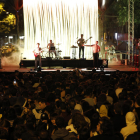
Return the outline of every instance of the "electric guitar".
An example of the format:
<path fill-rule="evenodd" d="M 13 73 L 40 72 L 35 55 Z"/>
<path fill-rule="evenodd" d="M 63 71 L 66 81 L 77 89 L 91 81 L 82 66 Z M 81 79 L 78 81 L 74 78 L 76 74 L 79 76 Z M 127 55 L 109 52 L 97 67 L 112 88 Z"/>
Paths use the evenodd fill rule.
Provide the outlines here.
<path fill-rule="evenodd" d="M 89 37 L 87 40 L 81 39 L 83 40 L 79 41 L 78 45 L 79 47 L 83 47 L 83 44 L 86 44 L 88 40 L 92 38 L 93 37 Z"/>
<path fill-rule="evenodd" d="M 41 47 L 40 49 L 39 47 L 39 52 L 34 52 L 36 51 L 33 52 L 35 57 L 39 56 L 42 51 Z"/>
<path fill-rule="evenodd" d="M 40 55 L 40 53 L 38 53 L 34 52 L 34 56 L 36 57 Z"/>

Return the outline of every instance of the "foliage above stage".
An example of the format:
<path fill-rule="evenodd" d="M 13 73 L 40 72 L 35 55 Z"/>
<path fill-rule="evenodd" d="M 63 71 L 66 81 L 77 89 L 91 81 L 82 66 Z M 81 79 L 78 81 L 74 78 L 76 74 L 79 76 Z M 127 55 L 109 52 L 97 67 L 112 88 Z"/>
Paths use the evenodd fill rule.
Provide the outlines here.
<path fill-rule="evenodd" d="M 15 29 L 16 22 L 16 18 L 14 14 L 7 12 L 4 8 L 4 3 L 0 3 L 0 33 L 5 33 L 6 34 L 10 32 L 11 30 Z"/>
<path fill-rule="evenodd" d="M 103 15 L 102 17 L 104 24 L 105 32 L 111 32 L 111 30 L 115 31 L 116 32 L 123 33 L 127 33 L 128 31 L 128 0 L 112 0 L 112 2 L 107 6 L 109 7 L 106 7 L 102 10 L 99 11 L 100 15 L 102 14 Z M 135 31 L 134 30 L 135 34 L 135 37 L 140 37 L 140 32 L 139 34 L 140 26 L 140 20 L 139 16 L 140 10 L 140 0 L 134 0 L 134 17 L 135 29 L 134 27 Z"/>
<path fill-rule="evenodd" d="M 117 11 L 118 17 L 118 21 L 120 25 L 125 25 L 128 21 L 128 0 L 120 0 L 116 3 L 116 7 L 118 10 Z M 140 20 L 139 16 L 140 10 L 140 0 L 134 0 L 134 20 L 135 24 L 140 24 Z"/>

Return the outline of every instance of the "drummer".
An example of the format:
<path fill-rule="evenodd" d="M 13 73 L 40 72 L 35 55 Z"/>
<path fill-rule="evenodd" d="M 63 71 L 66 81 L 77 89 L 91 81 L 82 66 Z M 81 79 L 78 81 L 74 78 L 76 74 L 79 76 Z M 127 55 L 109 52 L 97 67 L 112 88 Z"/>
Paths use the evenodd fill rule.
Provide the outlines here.
<path fill-rule="evenodd" d="M 50 53 L 54 53 L 56 57 L 56 53 L 54 43 L 53 44 L 51 39 L 50 41 L 51 42 L 47 44 L 47 48 L 49 49 L 49 56 L 50 58 Z"/>

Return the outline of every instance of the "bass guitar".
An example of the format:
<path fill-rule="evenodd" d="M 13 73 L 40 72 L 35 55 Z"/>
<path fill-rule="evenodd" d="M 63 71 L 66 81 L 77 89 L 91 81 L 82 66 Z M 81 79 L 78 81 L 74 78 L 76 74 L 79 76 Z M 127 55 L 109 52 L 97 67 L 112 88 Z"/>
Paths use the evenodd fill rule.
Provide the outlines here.
<path fill-rule="evenodd" d="M 87 40 L 81 39 L 81 41 L 79 41 L 78 45 L 79 47 L 83 47 L 84 45 L 85 44 L 86 44 L 88 40 L 92 38 L 93 37 L 89 37 Z"/>

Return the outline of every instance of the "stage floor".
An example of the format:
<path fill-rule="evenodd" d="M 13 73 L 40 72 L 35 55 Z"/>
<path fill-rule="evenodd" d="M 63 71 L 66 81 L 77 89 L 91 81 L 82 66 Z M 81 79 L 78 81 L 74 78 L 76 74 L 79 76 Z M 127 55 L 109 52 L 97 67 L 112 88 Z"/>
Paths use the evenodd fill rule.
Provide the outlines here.
<path fill-rule="evenodd" d="M 134 67 L 136 66 L 124 65 L 114 65 L 110 64 L 112 65 L 108 65 L 108 68 L 104 68 L 104 72 L 112 72 L 117 70 L 121 71 L 125 71 L 123 72 L 128 71 L 126 72 L 130 71 L 134 71 L 137 72 L 135 71 L 140 71 L 140 68 Z M 21 68 L 18 66 L 2 66 L 2 69 L 1 67 L 0 72 L 15 72 L 13 71 L 18 70 L 20 72 L 35 72 L 34 69 L 34 67 L 31 67 Z M 57 71 L 57 70 L 64 71 L 73 71 L 75 68 L 68 67 L 66 68 L 54 66 L 55 67 L 49 67 L 51 68 L 47 67 L 42 67 L 42 71 L 41 69 L 42 72 Z M 92 68 L 87 68 L 89 69 L 85 68 L 79 68 L 80 71 L 92 71 Z M 99 71 L 101 70 L 96 70 Z"/>

